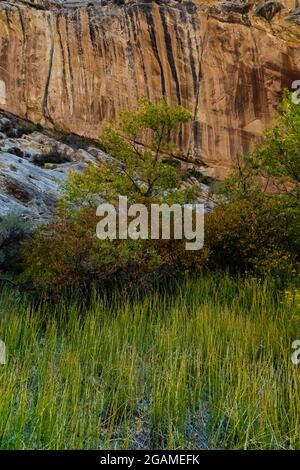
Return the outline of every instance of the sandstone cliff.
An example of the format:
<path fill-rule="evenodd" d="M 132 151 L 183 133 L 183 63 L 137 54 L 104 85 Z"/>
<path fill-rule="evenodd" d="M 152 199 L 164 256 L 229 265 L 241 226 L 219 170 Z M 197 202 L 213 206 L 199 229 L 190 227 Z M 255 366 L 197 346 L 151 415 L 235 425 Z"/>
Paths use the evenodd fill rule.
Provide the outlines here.
<path fill-rule="evenodd" d="M 265 2 L 259 6 L 253 3 L 213 2 L 202 0 L 91 0 L 12 0 L 0 2 L 0 108 L 36 123 L 94 138 L 99 136 L 101 123 L 114 116 L 119 107 L 133 107 L 139 96 L 148 96 L 154 101 L 163 94 L 191 109 L 197 122 L 180 137 L 184 156 L 207 165 L 206 173 L 222 178 L 235 155 L 251 148 L 271 119 L 284 87 L 290 87 L 294 80 L 300 79 L 300 14 L 297 1 Z"/>

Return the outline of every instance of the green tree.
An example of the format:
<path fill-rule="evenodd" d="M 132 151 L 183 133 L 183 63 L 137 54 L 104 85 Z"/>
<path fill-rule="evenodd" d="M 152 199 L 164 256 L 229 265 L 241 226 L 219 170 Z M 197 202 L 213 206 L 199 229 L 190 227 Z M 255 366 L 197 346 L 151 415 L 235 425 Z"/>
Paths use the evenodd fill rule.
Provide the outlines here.
<path fill-rule="evenodd" d="M 72 172 L 63 187 L 63 196 L 58 206 L 56 219 L 52 224 L 39 228 L 34 235 L 33 240 L 24 249 L 25 272 L 23 278 L 30 281 L 38 289 L 45 289 L 55 293 L 59 292 L 63 286 L 79 287 L 89 285 L 94 282 L 109 283 L 120 282 L 124 284 L 148 282 L 149 277 L 158 278 L 162 272 L 175 273 L 180 258 L 187 258 L 181 249 L 184 242 L 176 240 L 104 240 L 99 240 L 96 235 L 96 226 L 99 221 L 96 216 L 96 208 L 98 204 L 105 201 L 115 204 L 119 195 L 127 196 L 130 203 L 182 203 L 191 202 L 195 196 L 191 190 L 184 187 L 179 167 L 173 161 L 181 155 L 176 142 L 182 126 L 192 119 L 190 113 L 182 107 L 169 105 L 165 97 L 159 103 L 154 104 L 145 99 L 140 100 L 138 109 L 134 111 L 122 110 L 115 121 L 109 123 L 102 134 L 101 141 L 102 147 L 112 156 L 107 161 L 94 165 L 89 165 L 81 174 Z"/>
<path fill-rule="evenodd" d="M 252 156 L 252 167 L 260 169 L 262 174 L 272 179 L 272 183 L 276 185 L 277 193 L 295 200 L 299 205 L 300 199 L 300 105 L 293 102 L 291 94 L 285 90 L 283 101 L 279 109 L 275 125 L 266 131 L 264 145 L 256 150 Z"/>
<path fill-rule="evenodd" d="M 64 189 L 65 201 L 78 204 L 93 204 L 102 198 L 112 203 L 119 195 L 126 195 L 130 202 L 137 202 L 147 204 L 154 202 L 176 202 L 183 203 L 191 200 L 193 196 L 190 190 L 183 188 L 180 170 L 176 164 L 176 158 L 180 158 L 180 151 L 176 143 L 181 127 L 191 120 L 191 114 L 181 106 L 169 104 L 166 98 L 155 104 L 144 98 L 139 101 L 139 106 L 136 111 L 122 110 L 116 119 L 107 125 L 101 137 L 101 143 L 105 151 L 113 157 L 112 161 L 87 168 L 82 174 L 72 173 Z"/>
<path fill-rule="evenodd" d="M 235 259 L 233 252 L 240 253 L 239 247 L 243 245 L 243 255 L 239 255 L 244 264 L 268 267 L 280 264 L 286 268 L 287 264 L 298 264 L 300 256 L 300 110 L 300 105 L 293 103 L 291 94 L 285 90 L 283 100 L 278 111 L 275 124 L 266 130 L 264 142 L 251 153 L 237 158 L 232 172 L 219 187 L 219 191 L 225 195 L 226 199 L 223 209 L 224 214 L 228 213 L 233 223 L 226 223 L 226 232 L 221 233 L 223 224 L 215 227 L 220 239 L 226 238 L 226 245 L 231 247 L 231 260 Z M 245 231 L 239 231 L 238 226 L 245 227 Z M 238 219 L 234 222 L 233 214 Z M 253 231 L 250 227 L 257 227 Z M 268 234 L 267 239 L 263 234 Z"/>
<path fill-rule="evenodd" d="M 234 163 L 234 167 L 233 171 L 227 179 L 221 184 L 221 190 L 230 196 L 239 197 L 250 195 L 258 191 L 277 197 L 282 197 L 288 200 L 288 204 L 299 207 L 300 197 L 300 105 L 293 102 L 291 93 L 285 90 L 283 100 L 275 117 L 276 121 L 274 125 L 267 129 L 265 133 L 264 143 L 256 148 L 253 152 L 242 157 L 237 157 Z"/>

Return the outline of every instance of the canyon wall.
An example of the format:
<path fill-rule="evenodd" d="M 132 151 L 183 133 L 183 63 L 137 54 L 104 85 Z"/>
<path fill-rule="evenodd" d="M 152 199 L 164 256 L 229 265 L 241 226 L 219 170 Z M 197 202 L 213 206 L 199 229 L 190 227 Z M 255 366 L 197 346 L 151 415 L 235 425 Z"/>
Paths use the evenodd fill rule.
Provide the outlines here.
<path fill-rule="evenodd" d="M 97 139 L 104 121 L 113 117 L 119 108 L 136 106 L 139 96 L 146 96 L 155 101 L 165 94 L 174 102 L 180 103 L 191 110 L 196 122 L 181 133 L 180 140 L 183 156 L 205 167 L 206 174 L 222 179 L 235 156 L 252 148 L 260 137 L 265 127 L 270 123 L 284 87 L 291 87 L 293 80 L 300 80 L 300 14 L 297 1 L 254 3 L 212 2 L 201 0 L 164 0 L 160 1 L 114 0 L 48 0 L 0 1 L 0 109 L 45 126 Z"/>

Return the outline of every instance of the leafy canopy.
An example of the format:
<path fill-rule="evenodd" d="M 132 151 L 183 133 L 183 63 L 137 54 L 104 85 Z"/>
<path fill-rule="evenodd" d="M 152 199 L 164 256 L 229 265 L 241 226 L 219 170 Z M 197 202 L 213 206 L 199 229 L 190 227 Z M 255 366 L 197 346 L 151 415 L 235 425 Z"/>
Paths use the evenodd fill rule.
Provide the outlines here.
<path fill-rule="evenodd" d="M 284 252 L 289 260 L 291 256 L 300 260 L 300 120 L 300 104 L 293 103 L 291 93 L 286 90 L 277 114 L 275 124 L 266 130 L 264 143 L 260 145 L 251 153 L 242 158 L 237 157 L 232 174 L 220 185 L 219 190 L 227 195 L 223 210 L 224 211 L 231 207 L 245 220 L 244 224 L 245 228 L 253 213 L 258 223 L 254 224 L 256 233 L 260 233 L 260 228 L 265 226 L 264 233 L 268 233 L 266 221 L 270 223 L 271 231 L 266 239 L 262 236 L 253 236 L 252 245 L 257 252 L 260 245 L 266 261 L 269 266 L 275 262 L 283 265 L 283 256 L 278 254 L 280 252 Z M 232 225 L 230 243 L 236 248 L 238 244 L 235 237 L 238 231 Z M 247 241 L 247 247 L 251 243 L 244 235 L 239 234 L 239 243 Z M 269 254 L 273 252 L 271 257 L 266 252 L 267 245 Z"/>
<path fill-rule="evenodd" d="M 264 170 L 267 175 L 278 178 L 293 186 L 293 193 L 295 188 L 299 198 L 300 190 L 300 105 L 293 102 L 291 92 L 285 91 L 283 101 L 279 109 L 279 113 L 276 120 L 276 125 L 267 130 L 266 135 L 266 141 L 264 145 L 253 154 L 253 162 Z"/>
<path fill-rule="evenodd" d="M 154 104 L 145 99 L 140 100 L 137 111 L 122 111 L 115 121 L 109 123 L 103 133 L 101 139 L 102 146 L 111 157 L 96 165 L 90 165 L 81 173 L 72 172 L 63 188 L 63 196 L 59 204 L 56 218 L 51 224 L 39 228 L 23 251 L 25 270 L 23 278 L 36 288 L 58 294 L 64 286 L 78 287 L 89 286 L 95 282 L 112 285 L 120 283 L 124 285 L 147 284 L 149 279 L 155 280 L 162 276 L 174 274 L 182 258 L 186 263 L 186 254 L 182 250 L 183 243 L 179 240 L 99 240 L 96 235 L 96 226 L 99 221 L 96 216 L 96 206 L 103 201 L 115 204 L 119 195 L 127 196 L 130 203 L 185 203 L 193 200 L 193 195 L 190 190 L 183 187 L 183 182 L 178 165 L 174 165 L 174 157 L 178 156 L 180 151 L 176 144 L 181 127 L 191 119 L 190 113 L 179 105 L 169 105 L 165 97 L 158 103 Z"/>
<path fill-rule="evenodd" d="M 101 137 L 101 143 L 105 151 L 113 157 L 111 161 L 95 166 L 90 166 L 81 174 L 71 173 L 65 188 L 65 200 L 78 204 L 95 204 L 101 197 L 112 203 L 119 195 L 126 195 L 131 203 L 136 202 L 147 204 L 153 202 L 182 203 L 190 201 L 192 196 L 187 189 L 182 188 L 182 180 L 178 166 L 174 158 L 181 158 L 176 141 L 182 126 L 191 120 L 191 114 L 181 106 L 169 104 L 166 98 L 155 104 L 144 98 L 139 101 L 139 105 L 137 111 L 124 110 L 119 113 L 118 117 L 105 128 Z"/>

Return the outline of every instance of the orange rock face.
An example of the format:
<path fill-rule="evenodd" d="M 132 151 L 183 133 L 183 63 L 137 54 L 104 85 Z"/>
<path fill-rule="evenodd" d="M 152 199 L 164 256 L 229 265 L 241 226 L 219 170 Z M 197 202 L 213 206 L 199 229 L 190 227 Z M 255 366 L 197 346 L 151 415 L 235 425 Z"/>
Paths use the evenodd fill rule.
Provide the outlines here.
<path fill-rule="evenodd" d="M 155 101 L 165 93 L 172 102 L 178 102 L 190 109 L 195 117 L 195 123 L 180 134 L 180 143 L 184 157 L 206 166 L 206 174 L 222 179 L 235 156 L 252 148 L 260 137 L 264 128 L 270 123 L 284 87 L 291 87 L 293 81 L 300 78 L 300 22 L 287 20 L 289 10 L 296 7 L 296 1 L 281 2 L 286 6 L 269 19 L 256 12 L 256 5 L 221 2 L 164 0 L 155 2 L 130 0 L 65 0 L 15 2 L 0 1 L 0 108 L 36 123 L 94 138 L 99 136 L 104 122 L 113 117 L 119 108 L 136 106 L 139 97 L 146 96 Z"/>

